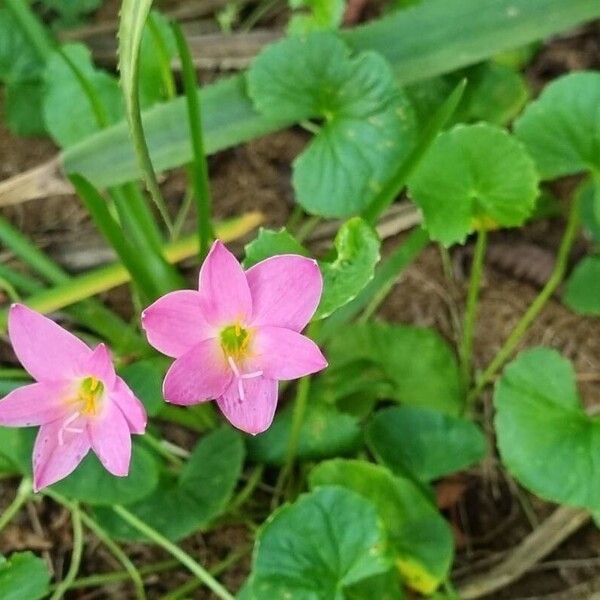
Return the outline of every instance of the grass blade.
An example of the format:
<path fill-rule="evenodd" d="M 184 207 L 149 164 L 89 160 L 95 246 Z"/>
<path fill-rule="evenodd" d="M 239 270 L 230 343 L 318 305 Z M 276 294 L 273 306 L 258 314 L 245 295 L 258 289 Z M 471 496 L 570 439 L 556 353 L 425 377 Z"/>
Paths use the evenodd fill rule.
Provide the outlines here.
<path fill-rule="evenodd" d="M 177 22 L 172 25 L 182 66 L 182 73 L 187 106 L 188 117 L 193 153 L 193 163 L 189 166 L 194 189 L 194 195 L 197 206 L 197 213 L 199 244 L 199 257 L 201 261 L 206 257 L 213 234 L 212 229 L 212 204 L 207 164 L 203 138 L 201 108 L 196 74 L 189 48 L 182 31 Z"/>

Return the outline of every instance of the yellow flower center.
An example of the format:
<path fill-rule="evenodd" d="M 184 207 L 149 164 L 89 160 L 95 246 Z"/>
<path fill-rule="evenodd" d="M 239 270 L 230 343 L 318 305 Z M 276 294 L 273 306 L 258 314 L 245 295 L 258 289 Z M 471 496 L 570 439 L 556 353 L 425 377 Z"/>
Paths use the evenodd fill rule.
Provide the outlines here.
<path fill-rule="evenodd" d="M 104 383 L 91 375 L 82 380 L 74 402 L 80 405 L 80 414 L 87 415 L 94 415 L 98 414 L 104 392 Z"/>
<path fill-rule="evenodd" d="M 239 325 L 241 324 L 237 323 L 226 327 L 221 330 L 220 335 L 221 346 L 225 354 L 230 357 L 237 359 L 243 358 L 248 353 L 251 336 L 251 332 Z"/>

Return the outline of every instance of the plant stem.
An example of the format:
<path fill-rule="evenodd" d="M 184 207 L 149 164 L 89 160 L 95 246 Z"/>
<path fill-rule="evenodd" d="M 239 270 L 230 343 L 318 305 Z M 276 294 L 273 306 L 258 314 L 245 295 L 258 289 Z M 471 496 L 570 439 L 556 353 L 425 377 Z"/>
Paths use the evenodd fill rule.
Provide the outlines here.
<path fill-rule="evenodd" d="M 465 391 L 469 388 L 470 383 L 472 364 L 473 344 L 474 332 L 477 314 L 477 309 L 482 276 L 487 245 L 487 232 L 481 229 L 478 233 L 471 270 L 468 290 L 466 308 L 461 342 L 459 348 L 459 354 L 460 358 L 462 379 Z"/>
<path fill-rule="evenodd" d="M 295 236 L 297 240 L 301 243 L 307 238 L 321 221 L 321 217 L 317 216 L 311 216 L 306 220 L 299 226 Z"/>
<path fill-rule="evenodd" d="M 194 196 L 196 200 L 199 244 L 199 258 L 201 262 L 206 258 L 213 233 L 212 222 L 212 203 L 202 124 L 202 113 L 195 69 L 186 39 L 178 23 L 174 22 L 172 26 L 181 62 L 184 88 L 187 104 L 188 119 L 193 153 L 193 161 L 189 168 L 194 190 Z"/>
<path fill-rule="evenodd" d="M 261 481 L 264 470 L 264 465 L 257 465 L 253 470 L 251 475 L 242 489 L 230 503 L 228 512 L 233 512 L 240 508 L 251 496 Z"/>
<path fill-rule="evenodd" d="M 159 454 L 169 461 L 172 465 L 178 469 L 181 469 L 183 462 L 179 457 L 174 454 L 158 439 L 148 432 L 146 432 L 142 439 L 144 442 Z"/>
<path fill-rule="evenodd" d="M 58 585 L 52 595 L 50 600 L 60 600 L 69 588 L 75 579 L 79 569 L 83 547 L 83 536 L 81 514 L 80 508 L 77 503 L 72 503 L 70 509 L 73 528 L 73 546 L 69 568 L 66 576 Z"/>
<path fill-rule="evenodd" d="M 160 546 L 181 562 L 187 568 L 222 600 L 234 600 L 234 597 L 205 569 L 190 556 L 180 548 L 168 540 L 168 539 L 132 514 L 127 509 L 120 505 L 117 505 L 112 508 L 123 520 Z"/>
<path fill-rule="evenodd" d="M 131 576 L 126 570 L 121 571 L 114 571 L 106 573 L 84 577 L 76 579 L 70 586 L 70 590 L 91 587 L 96 587 L 103 586 L 107 584 L 123 582 L 128 580 Z M 175 560 L 171 559 L 147 565 L 140 568 L 139 571 L 140 576 L 152 575 L 173 569 L 179 567 L 179 562 Z M 50 589 L 56 589 L 57 586 L 51 586 Z"/>
<path fill-rule="evenodd" d="M 279 474 L 276 484 L 272 502 L 273 507 L 278 504 L 284 488 L 293 468 L 298 448 L 302 426 L 304 421 L 310 388 L 310 377 L 304 377 L 299 381 L 293 407 L 292 420 L 285 461 L 284 465 Z"/>
<path fill-rule="evenodd" d="M 566 271 L 569 255 L 577 234 L 579 221 L 579 202 L 577 196 L 571 206 L 567 224 L 560 245 L 555 265 L 551 275 L 546 284 L 515 326 L 503 345 L 479 378 L 475 386 L 467 396 L 467 406 L 470 406 L 508 360 L 531 325 L 562 281 Z"/>
<path fill-rule="evenodd" d="M 213 576 L 217 576 L 235 564 L 241 559 L 247 555 L 251 550 L 251 546 L 247 546 L 235 551 L 231 552 L 227 557 L 208 570 Z M 196 580 L 192 580 L 187 582 L 175 590 L 162 597 L 161 600 L 180 600 L 189 596 L 188 595 L 198 587 L 200 583 Z"/>
<path fill-rule="evenodd" d="M 7 524 L 11 521 L 30 497 L 32 493 L 32 482 L 28 477 L 24 477 L 21 482 L 17 490 L 16 496 L 0 517 L 0 531 L 2 531 Z"/>

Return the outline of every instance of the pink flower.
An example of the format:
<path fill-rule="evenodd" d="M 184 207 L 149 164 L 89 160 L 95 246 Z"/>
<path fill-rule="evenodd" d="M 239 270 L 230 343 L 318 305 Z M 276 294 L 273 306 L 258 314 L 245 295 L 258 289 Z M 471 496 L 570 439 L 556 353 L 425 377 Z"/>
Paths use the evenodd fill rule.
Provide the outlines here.
<path fill-rule="evenodd" d="M 14 304 L 10 309 L 8 326 L 10 339 L 17 357 L 36 382 L 16 389 L 0 401 L 0 425 L 19 427 L 40 426 L 33 452 L 34 492 L 39 490 L 69 475 L 92 448 L 108 471 L 117 476 L 128 475 L 131 453 L 131 433 L 144 434 L 146 423 L 146 413 L 143 405 L 115 372 L 108 349 L 103 343 L 93 349 L 49 319 L 22 305 Z"/>
<path fill-rule="evenodd" d="M 190 405 L 216 398 L 222 412 L 235 427 L 252 434 L 263 432 L 272 422 L 277 402 L 278 380 L 291 380 L 319 371 L 328 366 L 316 343 L 299 333 L 307 324 L 316 310 L 322 291 L 322 276 L 315 261 L 301 256 L 293 255 L 276 256 L 260 262 L 245 272 L 235 258 L 220 241 L 215 241 L 200 271 L 199 291 L 185 290 L 168 293 L 142 312 L 142 323 L 150 343 L 161 352 L 176 359 L 166 375 L 163 390 L 165 401 L 181 405 Z"/>

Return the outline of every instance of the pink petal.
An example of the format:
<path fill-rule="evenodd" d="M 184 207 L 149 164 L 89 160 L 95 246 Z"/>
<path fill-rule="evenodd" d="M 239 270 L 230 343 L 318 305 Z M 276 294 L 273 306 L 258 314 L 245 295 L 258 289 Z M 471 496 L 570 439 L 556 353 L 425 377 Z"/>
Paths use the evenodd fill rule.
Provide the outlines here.
<path fill-rule="evenodd" d="M 282 255 L 267 259 L 250 268 L 246 274 L 252 297 L 253 311 L 253 324 L 258 325 L 268 325 L 282 327 L 300 331 L 307 325 L 314 313 L 320 300 L 323 285 L 321 272 L 315 260 L 295 255 Z"/>
<path fill-rule="evenodd" d="M 142 326 L 146 333 L 149 343 L 162 353 L 172 357 L 177 358 L 192 348 L 198 343 L 215 335 L 213 328 L 209 326 L 202 314 L 200 303 L 200 293 L 192 290 L 182 290 L 169 293 L 159 299 L 142 312 Z"/>
<path fill-rule="evenodd" d="M 131 437 L 129 424 L 117 404 L 108 399 L 101 416 L 88 419 L 88 427 L 92 448 L 105 468 L 113 475 L 122 477 L 128 475 L 131 456 Z"/>
<path fill-rule="evenodd" d="M 327 362 L 317 345 L 309 338 L 292 330 L 278 327 L 260 327 L 256 332 L 253 347 L 254 356 L 251 360 L 252 368 L 263 371 L 265 377 L 280 380 L 289 380 L 301 377 L 320 371 L 327 366 Z"/>
<path fill-rule="evenodd" d="M 233 254 L 227 250 L 223 243 L 217 240 L 213 245 L 201 269 L 199 278 L 202 312 L 211 325 L 218 327 L 248 320 L 252 313 L 252 302 L 250 292 L 244 271 Z"/>
<path fill-rule="evenodd" d="M 144 434 L 147 422 L 147 416 L 145 408 L 141 401 L 136 397 L 132 391 L 121 378 L 117 378 L 116 386 L 110 394 L 110 401 L 114 402 L 120 409 L 128 423 L 130 432 L 136 434 Z"/>
<path fill-rule="evenodd" d="M 241 430 L 253 435 L 263 432 L 271 425 L 277 404 L 278 385 L 277 381 L 260 377 L 242 380 L 244 399 L 240 398 L 238 380 L 233 381 L 227 390 L 218 400 L 218 406 L 232 425 Z"/>
<path fill-rule="evenodd" d="M 62 383 L 51 383 L 43 382 L 23 386 L 13 391 L 0 401 L 0 426 L 24 427 L 42 425 L 63 417 L 70 410 L 67 402 L 68 384 Z"/>
<path fill-rule="evenodd" d="M 90 443 L 84 419 L 80 417 L 67 425 L 67 429 L 64 428 L 66 419 L 60 419 L 41 426 L 36 439 L 33 452 L 33 467 L 34 483 L 33 487 L 36 492 L 68 476 L 79 464 L 87 454 L 90 448 Z M 69 430 L 80 430 L 80 433 Z"/>
<path fill-rule="evenodd" d="M 102 381 L 106 389 L 111 389 L 115 383 L 116 379 L 116 375 L 110 352 L 105 344 L 101 343 L 93 350 L 86 364 L 79 375 L 83 377 L 92 376 Z"/>
<path fill-rule="evenodd" d="M 87 345 L 51 320 L 23 305 L 13 304 L 9 312 L 8 327 L 9 335 L 16 355 L 26 370 L 38 381 L 58 381 L 72 378 L 82 367 L 91 355 L 91 351 Z"/>
<path fill-rule="evenodd" d="M 230 383 L 232 376 L 231 370 L 225 359 L 222 349 L 216 340 L 205 340 L 178 359 L 172 364 L 166 375 L 163 386 L 163 393 L 166 401 L 174 404 L 185 405 L 194 404 L 219 397 Z"/>

